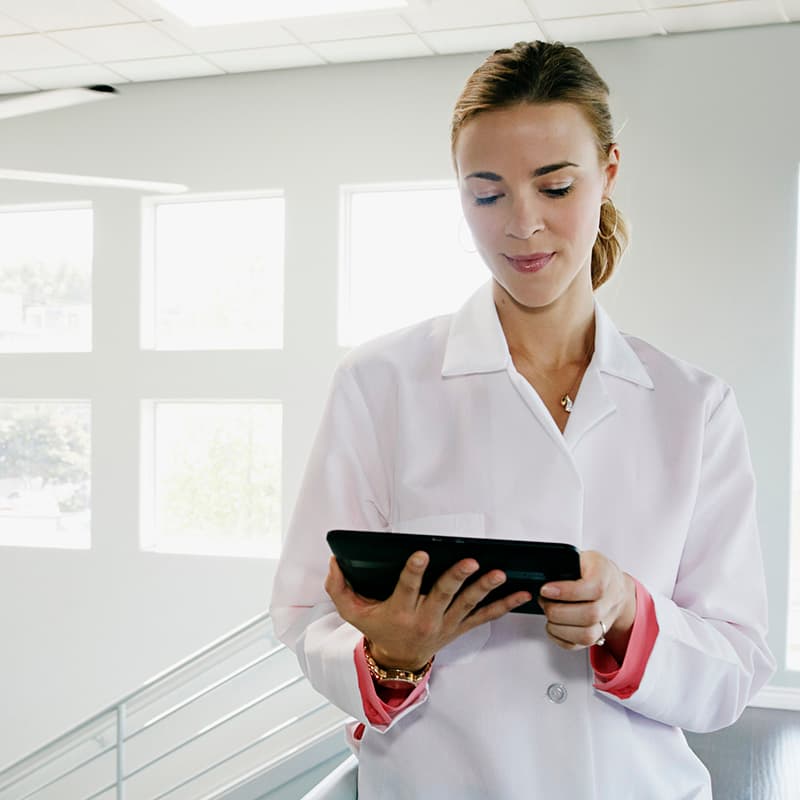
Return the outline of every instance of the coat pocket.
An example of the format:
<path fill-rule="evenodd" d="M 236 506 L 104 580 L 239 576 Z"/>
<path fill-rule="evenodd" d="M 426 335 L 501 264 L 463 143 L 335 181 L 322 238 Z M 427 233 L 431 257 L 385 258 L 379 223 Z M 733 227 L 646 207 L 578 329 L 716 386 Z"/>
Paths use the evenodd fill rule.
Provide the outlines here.
<path fill-rule="evenodd" d="M 485 514 L 469 512 L 443 515 L 437 515 L 401 520 L 392 525 L 392 532 L 419 534 L 428 534 L 450 536 L 485 537 Z M 447 645 L 436 656 L 436 666 L 470 662 L 487 642 L 491 632 L 491 623 L 486 623 L 469 631 Z"/>

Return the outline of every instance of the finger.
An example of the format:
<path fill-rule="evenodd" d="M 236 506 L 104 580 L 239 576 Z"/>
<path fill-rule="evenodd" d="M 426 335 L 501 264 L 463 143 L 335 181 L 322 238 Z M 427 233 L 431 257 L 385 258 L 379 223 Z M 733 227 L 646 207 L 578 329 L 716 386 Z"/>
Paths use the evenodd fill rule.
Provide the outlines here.
<path fill-rule="evenodd" d="M 346 587 L 346 581 L 335 557 L 331 556 L 329 562 L 329 570 L 324 583 L 325 590 L 335 602 L 335 597 L 342 593 Z"/>
<path fill-rule="evenodd" d="M 419 602 L 422 579 L 429 562 L 428 554 L 423 551 L 417 551 L 409 557 L 399 577 L 391 599 L 397 602 L 403 607 L 409 609 L 415 608 Z"/>
<path fill-rule="evenodd" d="M 602 630 L 599 624 L 588 626 L 567 626 L 550 623 L 548 623 L 546 627 L 549 634 L 560 643 L 565 643 L 575 648 L 585 648 L 594 645 L 600 638 L 602 634 Z"/>
<path fill-rule="evenodd" d="M 584 551 L 580 553 L 581 578 L 573 581 L 563 581 L 547 583 L 541 589 L 541 594 L 544 598 L 569 602 L 578 602 L 595 601 L 601 597 L 610 578 L 612 564 L 605 556 L 595 551 Z"/>
<path fill-rule="evenodd" d="M 465 580 L 479 569 L 479 563 L 473 559 L 463 559 L 455 564 L 439 577 L 423 601 L 426 614 L 439 616 L 444 614 L 463 585 Z"/>
<path fill-rule="evenodd" d="M 457 625 L 473 612 L 480 602 L 492 591 L 504 583 L 506 579 L 505 573 L 500 570 L 492 570 L 457 593 L 450 605 L 445 616 L 451 621 L 455 621 Z"/>
<path fill-rule="evenodd" d="M 539 599 L 539 605 L 543 610 L 549 622 L 566 626 L 583 627 L 599 624 L 600 621 L 610 619 L 611 611 L 598 602 L 574 603 L 568 602 L 546 601 Z"/>
<path fill-rule="evenodd" d="M 526 591 L 517 592 L 495 601 L 473 612 L 462 621 L 461 625 L 462 633 L 485 623 L 496 620 L 524 604 L 531 601 L 532 597 L 531 593 Z"/>
<path fill-rule="evenodd" d="M 600 623 L 596 623 L 584 625 L 567 625 L 558 623 L 548 622 L 546 625 L 547 632 L 552 636 L 564 642 L 580 647 L 588 647 L 593 645 L 599 641 L 604 634 L 604 630 Z"/>

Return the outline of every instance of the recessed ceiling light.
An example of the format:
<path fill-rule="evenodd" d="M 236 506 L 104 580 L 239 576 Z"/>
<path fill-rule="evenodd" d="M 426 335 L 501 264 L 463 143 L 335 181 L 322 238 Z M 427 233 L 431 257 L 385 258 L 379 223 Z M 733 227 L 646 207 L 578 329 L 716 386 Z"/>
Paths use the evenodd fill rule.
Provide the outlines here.
<path fill-rule="evenodd" d="M 234 24 L 346 13 L 408 8 L 408 0 L 155 0 L 167 11 L 184 22 L 194 27 Z"/>

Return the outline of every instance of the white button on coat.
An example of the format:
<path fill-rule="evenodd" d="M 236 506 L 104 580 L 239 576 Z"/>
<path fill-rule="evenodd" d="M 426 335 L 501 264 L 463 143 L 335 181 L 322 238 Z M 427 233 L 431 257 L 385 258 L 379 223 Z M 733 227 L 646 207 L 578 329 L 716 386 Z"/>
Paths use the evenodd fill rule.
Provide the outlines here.
<path fill-rule="evenodd" d="M 755 510 L 755 488 L 743 424 L 731 389 L 718 379 L 618 331 L 600 306 L 596 305 L 596 345 L 563 436 L 534 390 L 515 369 L 495 310 L 489 282 L 454 316 L 434 319 L 355 349 L 338 369 L 286 539 L 274 587 L 272 610 L 277 634 L 293 649 L 313 686 L 356 719 L 366 723 L 352 655 L 361 634 L 339 618 L 323 589 L 329 555 L 324 536 L 330 528 L 407 531 L 565 542 L 602 552 L 643 583 L 653 595 L 659 631 L 642 683 L 628 700 L 594 690 L 587 651 L 566 652 L 547 640 L 542 616 L 513 614 L 471 632 L 438 653 L 426 694 L 388 726 L 368 726 L 359 753 L 359 793 L 370 800 L 528 800 L 532 795 L 595 800 L 666 800 L 711 798 L 708 773 L 688 747 L 680 728 L 707 732 L 733 723 L 775 666 L 765 643 L 767 611 Z"/>

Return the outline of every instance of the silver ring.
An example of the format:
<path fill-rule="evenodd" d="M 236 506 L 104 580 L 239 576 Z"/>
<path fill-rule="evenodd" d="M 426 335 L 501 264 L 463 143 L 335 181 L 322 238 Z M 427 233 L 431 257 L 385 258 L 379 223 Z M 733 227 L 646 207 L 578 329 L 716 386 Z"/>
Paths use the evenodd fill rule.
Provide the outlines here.
<path fill-rule="evenodd" d="M 601 627 L 602 633 L 600 637 L 595 641 L 595 646 L 603 646 L 606 640 L 605 639 L 607 630 L 602 620 L 599 623 Z"/>

